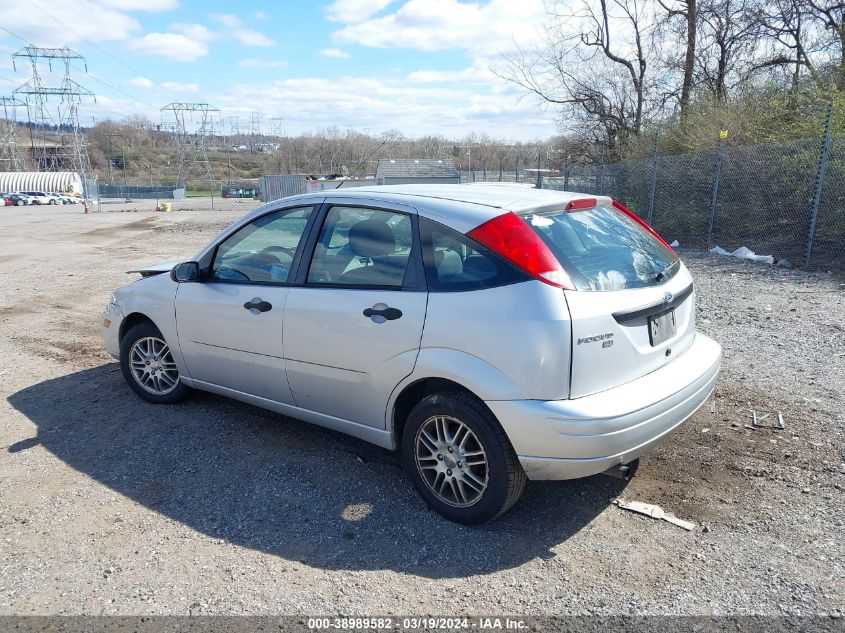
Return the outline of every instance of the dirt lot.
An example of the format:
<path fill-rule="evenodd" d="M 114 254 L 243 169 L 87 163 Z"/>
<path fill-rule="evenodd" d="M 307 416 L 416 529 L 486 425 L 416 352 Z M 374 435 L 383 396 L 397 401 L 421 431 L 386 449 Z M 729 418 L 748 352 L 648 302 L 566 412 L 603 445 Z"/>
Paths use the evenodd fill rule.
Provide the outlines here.
<path fill-rule="evenodd" d="M 673 438 L 642 460 L 638 475 L 629 484 L 601 476 L 579 481 L 531 484 L 517 506 L 499 521 L 475 529 L 453 525 L 426 510 L 391 456 L 354 440 L 212 395 L 201 394 L 175 407 L 155 407 L 135 398 L 100 344 L 96 321 L 112 290 L 134 278 L 121 272 L 138 265 L 191 256 L 204 242 L 255 203 L 217 202 L 212 212 L 206 200 L 177 203 L 172 214 L 152 213 L 153 203 L 108 206 L 106 212 L 84 216 L 78 207 L 1 209 L 0 297 L 0 614 L 487 614 L 656 613 L 689 614 L 845 614 L 845 457 L 843 451 L 845 372 L 845 294 L 834 275 L 787 270 L 693 253 L 683 253 L 698 282 L 698 327 L 724 344 L 724 365 L 715 396 Z M 693 532 L 625 511 L 611 504 L 619 497 L 658 504 L 697 525 Z M 748 430 L 747 408 L 783 412 L 786 430 Z"/>

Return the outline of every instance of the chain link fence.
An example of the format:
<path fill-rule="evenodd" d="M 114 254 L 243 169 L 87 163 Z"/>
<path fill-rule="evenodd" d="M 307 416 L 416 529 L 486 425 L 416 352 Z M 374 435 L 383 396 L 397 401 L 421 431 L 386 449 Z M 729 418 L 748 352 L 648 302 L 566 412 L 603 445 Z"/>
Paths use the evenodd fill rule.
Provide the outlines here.
<path fill-rule="evenodd" d="M 677 240 L 683 247 L 710 248 L 718 245 L 730 252 L 744 245 L 760 255 L 772 255 L 775 260 L 788 260 L 792 265 L 845 269 L 845 137 L 830 135 L 829 112 L 824 136 L 775 144 L 729 148 L 721 140 L 715 150 L 681 155 L 661 155 L 655 151 L 654 157 L 608 164 L 565 165 L 559 177 L 542 179 L 542 187 L 598 195 L 610 195 L 651 224 L 669 241 Z"/>

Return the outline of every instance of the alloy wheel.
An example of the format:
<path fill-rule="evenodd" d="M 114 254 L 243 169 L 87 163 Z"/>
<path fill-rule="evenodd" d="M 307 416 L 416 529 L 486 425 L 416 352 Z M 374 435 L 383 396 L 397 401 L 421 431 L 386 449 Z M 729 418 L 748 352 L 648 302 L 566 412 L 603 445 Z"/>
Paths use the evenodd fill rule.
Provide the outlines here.
<path fill-rule="evenodd" d="M 420 426 L 415 439 L 415 460 L 419 473 L 430 489 L 442 502 L 455 507 L 469 507 L 480 500 L 488 486 L 489 472 L 486 452 L 474 432 L 465 424 L 455 417 L 440 415 L 430 417 Z"/>
<path fill-rule="evenodd" d="M 148 392 L 155 395 L 166 395 L 173 391 L 179 384 L 179 373 L 168 346 L 162 339 L 155 337 L 143 337 L 134 342 L 129 352 L 129 363 L 132 375 L 138 385 Z"/>

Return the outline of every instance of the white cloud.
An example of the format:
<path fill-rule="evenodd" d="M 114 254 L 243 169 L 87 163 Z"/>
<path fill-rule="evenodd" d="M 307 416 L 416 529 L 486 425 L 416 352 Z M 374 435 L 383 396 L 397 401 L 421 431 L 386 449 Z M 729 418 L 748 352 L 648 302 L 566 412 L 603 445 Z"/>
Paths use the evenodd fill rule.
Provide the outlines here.
<path fill-rule="evenodd" d="M 145 100 L 161 104 L 171 100 L 206 101 L 222 109 L 221 118 L 236 115 L 247 121 L 256 103 L 261 103 L 262 117 L 283 116 L 288 134 L 297 134 L 331 126 L 377 134 L 395 127 L 411 138 L 433 133 L 460 140 L 472 132 L 485 132 L 498 139 L 524 141 L 548 137 L 556 132 L 556 112 L 539 107 L 528 99 L 519 99 L 524 93 L 509 84 L 427 83 L 413 82 L 406 76 L 387 77 L 349 76 L 334 78 L 285 78 L 257 83 L 244 81 L 207 94 L 201 86 L 196 95 L 184 99 L 159 87 L 157 97 L 148 96 Z M 89 122 L 94 115 L 98 121 L 107 116 L 117 120 L 132 114 L 142 114 L 156 122 L 162 117 L 157 107 L 148 107 L 128 99 L 98 94 L 96 104 L 90 101 L 80 104 L 80 117 Z"/>
<path fill-rule="evenodd" d="M 328 58 L 334 58 L 341 59 L 350 57 L 349 53 L 343 50 L 336 48 L 327 48 L 319 51 L 321 56 Z"/>
<path fill-rule="evenodd" d="M 492 0 L 485 4 L 472 3 L 468 4 L 453 0 L 409 0 L 392 13 L 356 24 L 347 25 L 333 34 L 333 40 L 340 44 L 355 44 L 379 48 L 407 48 L 428 51 L 464 49 L 473 56 L 482 57 L 494 55 L 499 51 L 512 50 L 515 42 L 528 43 L 535 41 L 546 15 L 542 0 Z"/>
<path fill-rule="evenodd" d="M 213 38 L 213 34 L 204 26 L 197 24 L 175 24 L 170 26 L 171 31 L 175 32 L 160 33 L 156 32 L 148 33 L 141 38 L 130 41 L 126 47 L 130 53 L 162 57 L 176 61 L 190 62 L 201 58 L 208 54 L 208 42 Z"/>
<path fill-rule="evenodd" d="M 261 60 L 253 58 L 242 59 L 238 64 L 238 66 L 248 68 L 283 68 L 288 66 L 288 62 L 284 60 Z"/>
<path fill-rule="evenodd" d="M 120 40 L 124 40 L 141 28 L 137 20 L 131 16 L 108 7 L 102 3 L 91 0 L 41 0 L 31 3 L 26 0 L 4 0 L 0 5 L 0 22 L 20 36 L 41 46 L 56 46 L 73 45 L 85 39 L 96 42 Z"/>
<path fill-rule="evenodd" d="M 245 27 L 239 17 L 233 14 L 217 14 L 212 16 L 215 19 L 228 29 L 226 35 L 233 37 L 243 46 L 256 47 L 270 47 L 275 46 L 276 42 L 272 39 L 259 31 Z"/>
<path fill-rule="evenodd" d="M 325 9 L 328 20 L 350 24 L 364 21 L 383 9 L 390 4 L 394 0 L 336 0 Z"/>
<path fill-rule="evenodd" d="M 255 14 L 255 18 L 258 20 L 262 21 L 266 19 L 266 13 L 263 11 L 257 11 Z"/>
<path fill-rule="evenodd" d="M 491 71 L 483 68 L 470 67 L 463 70 L 457 71 L 439 71 L 423 70 L 411 72 L 407 77 L 408 81 L 414 83 L 489 83 L 497 78 Z"/>
<path fill-rule="evenodd" d="M 147 90 L 154 88 L 156 84 L 152 81 L 145 77 L 140 77 L 140 76 L 127 81 L 128 85 L 137 88 Z"/>
<path fill-rule="evenodd" d="M 528 100 L 520 100 L 521 92 L 512 87 L 497 90 L 476 85 L 413 83 L 406 78 L 379 78 L 359 76 L 346 76 L 338 78 L 289 78 L 258 85 L 246 83 L 233 86 L 215 95 L 213 103 L 223 111 L 222 116 L 247 116 L 252 107 L 247 104 L 264 103 L 269 116 L 284 116 L 287 132 L 295 134 L 333 125 L 345 129 L 369 130 L 373 134 L 396 127 L 409 136 L 440 134 L 460 139 L 473 131 L 485 131 L 499 138 L 524 140 L 546 137 L 555 132 L 555 114 L 539 108 Z"/>
<path fill-rule="evenodd" d="M 186 92 L 195 93 L 199 91 L 199 86 L 195 83 L 166 82 L 162 82 L 161 87 L 165 90 L 171 92 Z"/>
<path fill-rule="evenodd" d="M 211 16 L 224 26 L 231 28 L 238 28 L 241 24 L 240 18 L 235 15 L 231 14 L 216 14 Z"/>
<path fill-rule="evenodd" d="M 195 83 L 187 83 L 168 81 L 159 84 L 145 77 L 140 76 L 127 81 L 127 84 L 135 88 L 147 91 L 186 92 L 195 93 L 199 91 L 199 86 Z"/>

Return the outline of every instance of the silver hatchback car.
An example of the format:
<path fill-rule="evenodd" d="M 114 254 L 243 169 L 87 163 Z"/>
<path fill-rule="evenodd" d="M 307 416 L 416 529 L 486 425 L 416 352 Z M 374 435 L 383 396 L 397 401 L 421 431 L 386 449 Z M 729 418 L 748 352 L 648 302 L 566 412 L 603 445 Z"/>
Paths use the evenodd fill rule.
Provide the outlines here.
<path fill-rule="evenodd" d="M 611 198 L 513 187 L 470 185 L 415 185 L 349 189 L 295 196 L 261 206 L 230 226 L 190 261 L 140 268 L 142 279 L 116 290 L 101 319 L 106 349 L 118 359 L 130 388 L 150 403 L 174 403 L 195 388 L 225 395 L 400 451 L 406 472 L 425 501 L 445 518 L 464 523 L 480 523 L 500 515 L 516 502 L 528 479 L 570 479 L 622 468 L 665 438 L 708 399 L 720 368 L 720 345 L 694 330 L 694 281 L 676 254 L 652 229 Z"/>

